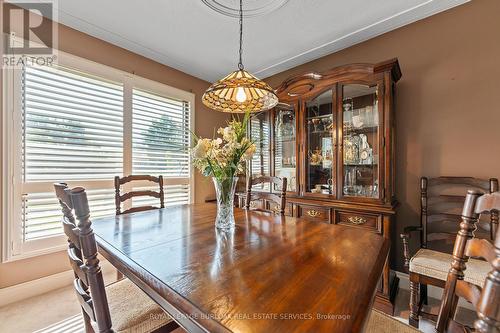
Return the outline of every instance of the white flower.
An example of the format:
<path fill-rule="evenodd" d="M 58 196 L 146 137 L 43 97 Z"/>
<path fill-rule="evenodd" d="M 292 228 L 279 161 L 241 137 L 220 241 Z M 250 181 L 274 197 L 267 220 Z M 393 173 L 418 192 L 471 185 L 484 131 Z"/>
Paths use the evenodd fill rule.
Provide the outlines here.
<path fill-rule="evenodd" d="M 232 141 L 236 140 L 236 136 L 234 131 L 232 127 L 226 127 L 224 130 L 223 136 L 224 140 L 228 141 Z"/>
<path fill-rule="evenodd" d="M 218 148 L 222 143 L 223 142 L 221 138 L 217 138 L 214 140 L 212 140 L 212 143 L 213 147 Z"/>
<path fill-rule="evenodd" d="M 231 126 L 226 126 L 228 127 L 220 128 L 218 129 L 218 133 L 222 135 L 223 139 L 228 142 L 230 142 L 236 140 L 236 134 L 233 127 Z"/>
<path fill-rule="evenodd" d="M 192 153 L 193 157 L 198 159 L 202 159 L 206 157 L 210 146 L 210 139 L 199 139 L 196 146 L 193 148 Z"/>
<path fill-rule="evenodd" d="M 256 150 L 256 148 L 255 144 L 252 143 L 247 149 L 244 154 L 244 159 L 249 160 L 251 159 Z"/>

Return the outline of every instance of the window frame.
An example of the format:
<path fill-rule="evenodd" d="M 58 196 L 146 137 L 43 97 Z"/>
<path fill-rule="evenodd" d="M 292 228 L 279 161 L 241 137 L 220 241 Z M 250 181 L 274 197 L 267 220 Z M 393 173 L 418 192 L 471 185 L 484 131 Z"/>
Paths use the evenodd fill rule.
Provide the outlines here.
<path fill-rule="evenodd" d="M 21 194 L 31 192 L 53 192 L 53 181 L 32 181 L 28 183 L 22 183 L 21 154 L 17 153 L 22 149 L 22 96 L 21 85 L 22 69 L 7 68 L 3 70 L 2 139 L 2 200 L 1 204 L 2 232 L 2 262 L 8 262 L 37 256 L 63 250 L 67 243 L 67 238 L 64 234 L 33 240 L 23 241 L 22 210 Z M 133 90 L 139 89 L 166 97 L 185 101 L 189 103 L 189 130 L 194 133 L 195 107 L 195 94 L 135 75 L 79 57 L 58 50 L 57 66 L 58 65 L 100 78 L 122 84 L 123 92 L 123 175 L 132 174 L 132 148 Z M 164 177 L 164 186 L 184 184 L 189 183 L 189 203 L 194 202 L 194 171 L 190 162 L 188 177 L 170 178 Z M 68 186 L 84 186 L 88 189 L 114 189 L 114 179 L 108 180 L 82 180 L 68 181 Z M 133 186 L 147 186 L 149 182 L 138 182 Z M 19 40 L 14 42 L 23 42 Z"/>

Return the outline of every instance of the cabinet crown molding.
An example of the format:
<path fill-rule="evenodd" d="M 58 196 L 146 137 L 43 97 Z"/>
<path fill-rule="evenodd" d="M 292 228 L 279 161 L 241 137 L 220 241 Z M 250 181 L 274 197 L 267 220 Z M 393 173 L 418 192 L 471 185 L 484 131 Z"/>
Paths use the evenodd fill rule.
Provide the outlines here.
<path fill-rule="evenodd" d="M 374 75 L 386 72 L 390 72 L 393 82 L 398 82 L 402 75 L 397 57 L 375 64 L 363 63 L 348 64 L 339 66 L 321 73 L 315 72 L 309 72 L 293 76 L 285 80 L 275 89 L 280 101 L 285 101 L 289 102 L 298 99 L 304 95 L 313 94 L 320 90 L 325 86 L 330 85 L 335 82 L 343 81 L 348 79 L 351 80 L 359 73 L 360 81 L 368 75 Z"/>

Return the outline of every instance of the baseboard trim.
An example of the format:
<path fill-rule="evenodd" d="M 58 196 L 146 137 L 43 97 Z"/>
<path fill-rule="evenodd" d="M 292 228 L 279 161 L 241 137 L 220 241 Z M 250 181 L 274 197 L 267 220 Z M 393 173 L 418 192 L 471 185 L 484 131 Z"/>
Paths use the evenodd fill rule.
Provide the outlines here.
<path fill-rule="evenodd" d="M 396 272 L 396 276 L 400 278 L 400 283 L 399 285 L 401 289 L 409 290 L 409 275 L 406 273 L 395 271 Z M 444 289 L 433 286 L 428 286 L 428 296 L 435 299 L 439 300 L 442 298 L 443 290 Z M 458 306 L 467 309 L 474 311 L 476 311 L 475 310 L 472 304 L 467 302 L 463 299 L 460 299 L 459 302 Z"/>
<path fill-rule="evenodd" d="M 33 297 L 58 289 L 70 286 L 74 279 L 74 274 L 72 270 L 68 270 L 41 278 L 4 288 L 0 288 L 0 307 L 1 307 Z M 100 263 L 103 271 L 106 272 L 113 268 L 109 262 L 104 260 Z"/>
<path fill-rule="evenodd" d="M 32 297 L 70 285 L 74 278 L 74 274 L 72 270 L 68 270 L 55 274 L 12 286 L 0 289 L 0 307 Z"/>

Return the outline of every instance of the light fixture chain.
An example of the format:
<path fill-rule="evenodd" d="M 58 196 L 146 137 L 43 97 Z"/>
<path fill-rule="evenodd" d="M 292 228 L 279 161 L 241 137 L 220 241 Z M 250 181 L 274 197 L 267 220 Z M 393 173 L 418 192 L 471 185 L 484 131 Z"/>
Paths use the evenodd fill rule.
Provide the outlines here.
<path fill-rule="evenodd" d="M 243 0 L 240 0 L 239 21 L 239 25 L 240 29 L 239 34 L 239 59 L 238 68 L 241 70 L 245 69 L 244 68 L 242 60 L 242 55 L 243 51 L 242 47 L 243 43 L 243 6 L 242 4 Z"/>
<path fill-rule="evenodd" d="M 258 79 L 249 73 L 245 71 L 242 59 L 243 51 L 243 0 L 239 0 L 240 7 L 239 8 L 239 56 L 238 69 L 210 86 L 203 95 L 202 100 L 204 105 L 217 111 L 234 113 L 259 112 L 269 110 L 278 104 L 278 97 L 272 88 L 265 82 Z"/>

